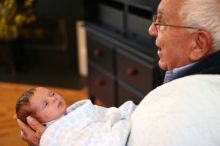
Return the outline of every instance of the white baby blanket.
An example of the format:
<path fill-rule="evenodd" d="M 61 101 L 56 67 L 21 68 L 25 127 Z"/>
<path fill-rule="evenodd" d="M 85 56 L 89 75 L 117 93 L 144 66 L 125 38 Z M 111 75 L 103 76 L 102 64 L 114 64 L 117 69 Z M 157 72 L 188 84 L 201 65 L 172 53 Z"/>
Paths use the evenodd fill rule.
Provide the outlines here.
<path fill-rule="evenodd" d="M 131 126 L 130 117 L 132 113 L 136 107 L 130 100 L 118 108 L 113 107 L 109 108 L 100 107 L 92 104 L 90 100 L 83 100 L 74 104 L 67 109 L 67 115 L 63 116 L 63 117 L 56 121 L 47 128 L 43 134 L 40 141 L 40 146 L 125 146 L 127 141 L 128 135 L 129 135 Z"/>

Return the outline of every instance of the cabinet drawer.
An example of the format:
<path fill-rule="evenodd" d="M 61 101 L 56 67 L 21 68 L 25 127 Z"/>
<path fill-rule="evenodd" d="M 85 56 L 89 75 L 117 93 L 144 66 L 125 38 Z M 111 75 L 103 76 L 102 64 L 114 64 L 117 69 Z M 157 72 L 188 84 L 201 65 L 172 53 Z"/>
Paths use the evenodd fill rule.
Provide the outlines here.
<path fill-rule="evenodd" d="M 114 106 L 115 104 L 115 81 L 114 77 L 110 75 L 105 73 L 91 65 L 89 67 L 89 83 L 90 95 L 91 95 L 96 98 L 100 99 L 106 106 Z"/>
<path fill-rule="evenodd" d="M 142 40 L 143 42 L 144 40 L 145 39 L 150 38 L 150 37 L 146 31 L 148 27 L 149 28 L 152 22 L 152 21 L 146 18 L 141 17 L 134 14 L 128 14 L 127 23 L 128 31 L 129 35 L 132 35 L 138 39 Z"/>
<path fill-rule="evenodd" d="M 89 56 L 89 60 L 96 63 L 98 65 L 102 67 L 108 71 L 112 73 L 113 73 L 113 69 L 114 61 L 113 62 L 114 54 L 114 45 L 109 42 L 99 37 L 93 35 L 89 35 L 88 40 L 88 46 Z"/>
<path fill-rule="evenodd" d="M 150 64 L 146 63 L 146 60 L 143 60 L 122 50 L 123 49 L 117 49 L 116 59 L 117 61 L 117 65 L 116 63 L 117 69 L 117 76 L 121 79 L 127 83 L 131 86 L 132 86 L 143 94 L 145 94 L 149 92 L 149 91 L 153 89 L 153 76 L 154 68 L 153 64 Z"/>
<path fill-rule="evenodd" d="M 119 106 L 125 102 L 129 100 L 133 101 L 135 104 L 139 104 L 139 102 L 143 99 L 145 95 L 142 94 L 131 87 L 122 82 L 118 82 L 118 104 Z"/>
<path fill-rule="evenodd" d="M 103 4 L 99 4 L 99 8 L 100 14 L 99 13 L 100 20 L 103 26 L 109 28 L 110 28 L 116 31 L 116 32 L 119 31 L 117 32 L 122 32 L 123 28 L 123 11 L 122 11 L 119 9 L 117 9 L 113 7 Z"/>

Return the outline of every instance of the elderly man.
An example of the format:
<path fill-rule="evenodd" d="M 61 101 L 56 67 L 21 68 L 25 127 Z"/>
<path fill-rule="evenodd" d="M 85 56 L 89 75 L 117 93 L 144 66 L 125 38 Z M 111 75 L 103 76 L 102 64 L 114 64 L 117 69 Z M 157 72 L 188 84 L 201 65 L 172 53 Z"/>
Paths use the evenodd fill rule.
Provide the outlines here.
<path fill-rule="evenodd" d="M 220 74 L 220 19 L 220 0 L 161 0 L 156 14 L 153 18 L 153 22 L 149 29 L 149 33 L 156 38 L 156 44 L 158 48 L 159 64 L 160 68 L 167 71 L 165 77 L 164 84 L 175 79 L 190 75 L 199 74 Z M 138 115 L 146 109 L 143 107 L 151 107 L 154 102 L 158 103 L 157 98 L 153 98 L 156 100 L 146 102 L 147 98 L 147 95 L 140 104 L 141 110 L 139 107 L 133 115 L 133 122 L 134 120 L 129 143 L 130 146 L 143 146 L 147 145 L 158 146 L 162 146 L 164 143 L 155 143 L 155 139 L 147 142 L 140 142 L 143 140 L 148 138 L 140 134 L 140 140 L 138 141 L 134 139 L 134 134 L 139 132 L 135 131 L 135 127 L 144 131 L 152 132 L 157 129 L 149 129 L 150 125 L 139 128 L 143 125 L 145 125 L 146 120 L 152 123 L 156 123 L 155 118 L 143 119 Z M 22 132 L 21 136 L 26 141 L 35 145 L 38 145 L 40 137 L 45 128 L 32 118 L 29 116 L 28 121 L 30 128 L 19 120 L 17 120 L 18 124 L 21 128 Z M 150 112 L 149 109 L 145 111 L 146 116 L 149 114 L 162 116 L 161 118 L 157 119 L 163 122 L 164 118 L 169 117 L 170 113 L 164 117 L 160 113 L 163 108 L 159 107 L 153 107 Z M 167 138 L 163 135 L 158 135 L 158 139 L 163 138 Z M 181 144 L 173 142 L 166 144 L 169 145 Z M 193 105 L 187 107 L 187 109 L 192 109 Z M 170 97 L 168 102 L 172 102 L 172 98 Z M 175 131 L 171 135 L 171 137 L 175 135 Z M 166 94 L 164 94 L 164 99 L 166 99 Z M 193 92 L 199 92 L 198 89 Z M 147 102 L 146 106 L 142 105 Z M 165 89 L 169 91 L 169 87 Z M 173 95 L 169 92 L 169 96 Z M 162 128 L 158 124 L 158 128 Z M 188 129 L 180 129 L 184 131 Z M 185 94 L 180 92 L 179 92 L 179 94 Z M 170 110 L 175 110 L 176 108 Z"/>
<path fill-rule="evenodd" d="M 156 38 L 156 44 L 158 48 L 159 62 L 160 69 L 167 70 L 165 77 L 164 84 L 151 92 L 144 98 L 135 111 L 132 116 L 132 130 L 128 142 L 128 146 L 215 146 L 219 146 L 220 142 L 219 138 L 220 132 L 220 117 L 219 113 L 220 109 L 220 36 L 220 0 L 161 0 L 156 14 L 153 18 L 153 22 L 149 29 L 149 33 Z M 194 75 L 196 74 L 212 74 L 210 75 Z"/>
<path fill-rule="evenodd" d="M 220 15 L 220 0 L 177 0 L 179 1 L 171 0 L 161 0 L 157 13 L 153 18 L 153 22 L 149 29 L 149 32 L 151 35 L 156 37 L 156 44 L 158 48 L 159 62 L 160 69 L 167 70 L 164 81 L 165 83 L 178 78 L 189 75 L 196 74 L 220 74 L 220 20 L 219 22 Z"/>

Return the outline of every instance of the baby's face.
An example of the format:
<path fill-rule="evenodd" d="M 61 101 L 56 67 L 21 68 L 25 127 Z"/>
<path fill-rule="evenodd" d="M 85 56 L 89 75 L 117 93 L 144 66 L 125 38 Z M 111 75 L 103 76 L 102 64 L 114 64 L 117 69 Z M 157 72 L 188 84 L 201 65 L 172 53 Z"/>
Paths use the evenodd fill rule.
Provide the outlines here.
<path fill-rule="evenodd" d="M 42 87 L 37 87 L 35 92 L 33 96 L 30 99 L 30 106 L 32 111 L 35 111 L 35 116 L 39 121 L 43 123 L 51 121 L 56 119 L 60 117 L 65 113 L 66 109 L 66 104 L 64 100 L 61 96 L 54 92 L 46 88 Z"/>

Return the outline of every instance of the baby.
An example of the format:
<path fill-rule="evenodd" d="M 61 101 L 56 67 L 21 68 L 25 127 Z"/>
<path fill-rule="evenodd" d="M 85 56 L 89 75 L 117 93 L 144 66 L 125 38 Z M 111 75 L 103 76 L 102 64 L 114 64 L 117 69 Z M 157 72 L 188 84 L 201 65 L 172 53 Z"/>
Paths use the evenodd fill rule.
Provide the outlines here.
<path fill-rule="evenodd" d="M 27 123 L 26 119 L 28 116 L 32 116 L 47 127 L 40 140 L 40 146 L 58 146 L 62 145 L 69 146 L 108 146 L 113 145 L 122 146 L 126 145 L 127 139 L 130 132 L 131 125 L 130 121 L 130 117 L 136 107 L 130 100 L 118 108 L 113 107 L 111 108 L 107 108 L 95 105 L 92 104 L 90 100 L 83 100 L 75 103 L 67 108 L 66 104 L 62 96 L 46 88 L 42 87 L 36 87 L 30 89 L 22 94 L 18 100 L 16 104 L 16 111 L 18 119 L 22 120 L 23 122 Z"/>
<path fill-rule="evenodd" d="M 66 109 L 66 104 L 63 98 L 58 94 L 46 88 L 42 87 L 35 87 L 37 88 L 32 88 L 22 94 L 16 104 L 16 109 L 17 117 L 24 122 L 27 123 L 26 119 L 28 115 L 29 116 L 35 117 L 39 122 L 46 124 L 46 123 L 57 119 L 65 115 Z"/>

